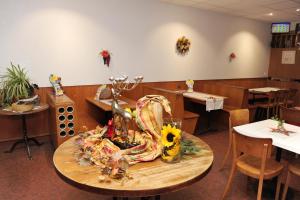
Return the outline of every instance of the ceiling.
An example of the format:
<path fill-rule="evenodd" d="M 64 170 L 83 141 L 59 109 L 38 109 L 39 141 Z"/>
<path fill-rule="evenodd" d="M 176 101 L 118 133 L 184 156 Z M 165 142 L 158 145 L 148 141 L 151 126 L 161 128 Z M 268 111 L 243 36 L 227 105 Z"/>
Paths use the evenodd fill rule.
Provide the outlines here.
<path fill-rule="evenodd" d="M 300 10 L 300 0 L 161 0 L 161 1 L 180 5 L 193 7 L 201 9 L 206 10 L 223 13 L 231 15 L 237 16 L 269 22 L 275 22 L 296 21 L 300 21 L 300 11 L 295 11 L 298 9 Z"/>

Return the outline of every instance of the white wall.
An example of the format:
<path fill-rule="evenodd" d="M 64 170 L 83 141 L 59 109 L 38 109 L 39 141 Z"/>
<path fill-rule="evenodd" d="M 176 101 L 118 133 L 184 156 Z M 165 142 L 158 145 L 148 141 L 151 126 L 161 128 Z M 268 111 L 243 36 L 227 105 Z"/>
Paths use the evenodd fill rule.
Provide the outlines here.
<path fill-rule="evenodd" d="M 131 78 L 136 75 L 144 75 L 146 81 L 161 81 L 193 79 L 249 78 L 266 76 L 269 60 L 270 28 L 269 24 L 221 14 L 168 4 L 154 0 L 41 0 L 0 0 L 0 72 L 4 71 L 11 61 L 26 68 L 33 81 L 37 82 L 41 86 L 49 86 L 48 77 L 51 72 L 60 75 L 63 80 L 63 85 L 72 85 L 95 84 L 108 82 L 108 78 L 112 75 L 128 74 Z M 184 56 L 178 55 L 175 50 L 176 39 L 184 35 L 191 39 L 191 49 L 188 55 Z M 107 69 L 98 53 L 103 49 L 108 49 L 113 53 L 111 66 Z M 230 64 L 228 57 L 231 52 L 235 52 L 237 58 Z"/>

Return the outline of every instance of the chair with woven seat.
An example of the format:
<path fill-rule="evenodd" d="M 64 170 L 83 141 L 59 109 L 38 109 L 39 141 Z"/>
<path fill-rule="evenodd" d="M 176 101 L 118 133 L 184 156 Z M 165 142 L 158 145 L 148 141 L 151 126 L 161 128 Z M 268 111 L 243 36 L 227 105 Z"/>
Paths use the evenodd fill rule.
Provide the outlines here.
<path fill-rule="evenodd" d="M 221 165 L 221 168 L 222 170 L 226 162 L 227 161 L 231 151 L 232 151 L 232 141 L 233 135 L 232 137 L 233 131 L 233 127 L 241 125 L 248 124 L 249 122 L 249 110 L 247 109 L 236 109 L 238 110 L 233 110 L 229 112 L 229 128 L 228 132 L 229 136 L 229 142 L 227 150 Z"/>
<path fill-rule="evenodd" d="M 288 172 L 287 177 L 285 183 L 284 189 L 283 191 L 282 200 L 286 199 L 286 195 L 288 190 L 289 183 L 291 178 L 292 173 L 294 175 L 300 176 L 300 159 L 296 159 L 298 160 L 294 160 L 290 162 L 289 163 L 288 168 Z"/>
<path fill-rule="evenodd" d="M 237 170 L 246 175 L 259 180 L 257 196 L 257 199 L 260 200 L 262 195 L 263 180 L 268 180 L 273 178 L 279 176 L 277 183 L 275 200 L 278 200 L 279 196 L 280 188 L 281 184 L 281 175 L 284 168 L 282 164 L 272 159 L 271 160 L 272 144 L 272 139 L 260 138 L 254 138 L 246 136 L 240 134 L 233 130 L 233 157 L 234 157 L 232 166 L 228 181 L 225 188 L 222 198 L 223 199 L 225 198 L 231 186 L 232 181 L 233 177 Z"/>

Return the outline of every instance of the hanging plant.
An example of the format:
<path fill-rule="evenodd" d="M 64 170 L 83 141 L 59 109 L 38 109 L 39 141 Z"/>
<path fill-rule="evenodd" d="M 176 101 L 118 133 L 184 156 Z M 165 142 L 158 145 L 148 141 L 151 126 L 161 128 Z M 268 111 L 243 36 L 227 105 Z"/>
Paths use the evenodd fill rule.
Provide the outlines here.
<path fill-rule="evenodd" d="M 189 51 L 191 43 L 189 39 L 184 36 L 182 37 L 177 40 L 176 47 L 178 53 L 182 55 L 184 55 Z"/>
<path fill-rule="evenodd" d="M 102 56 L 104 63 L 104 65 L 107 65 L 109 67 L 110 64 L 111 54 L 108 50 L 102 50 L 100 53 L 101 57 Z"/>

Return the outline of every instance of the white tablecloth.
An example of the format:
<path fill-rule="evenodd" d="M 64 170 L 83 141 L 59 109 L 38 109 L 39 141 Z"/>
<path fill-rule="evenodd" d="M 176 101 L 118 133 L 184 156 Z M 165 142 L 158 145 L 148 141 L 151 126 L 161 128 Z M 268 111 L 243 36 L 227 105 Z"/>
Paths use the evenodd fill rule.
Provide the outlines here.
<path fill-rule="evenodd" d="M 265 120 L 257 122 L 239 126 L 234 127 L 234 130 L 241 134 L 251 137 L 260 138 L 271 138 L 273 141 L 273 145 L 281 148 L 295 153 L 300 154 L 300 127 L 284 123 L 284 126 L 286 130 L 296 132 L 294 133 L 289 133 L 290 135 L 288 136 L 281 133 L 271 132 L 271 128 L 276 128 L 278 123 L 278 122 L 274 120 L 268 119 L 269 120 Z"/>
<path fill-rule="evenodd" d="M 282 90 L 280 88 L 272 87 L 263 87 L 261 88 L 252 88 L 248 90 L 251 92 L 256 92 L 267 93 L 273 91 L 277 91 Z"/>
<path fill-rule="evenodd" d="M 206 103 L 206 110 L 208 111 L 221 109 L 223 108 L 224 100 L 225 97 L 205 93 L 197 92 L 187 92 L 182 94 L 184 95 L 182 96 L 189 98 L 198 100 L 202 101 Z"/>

